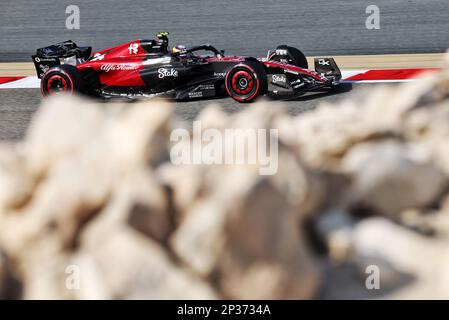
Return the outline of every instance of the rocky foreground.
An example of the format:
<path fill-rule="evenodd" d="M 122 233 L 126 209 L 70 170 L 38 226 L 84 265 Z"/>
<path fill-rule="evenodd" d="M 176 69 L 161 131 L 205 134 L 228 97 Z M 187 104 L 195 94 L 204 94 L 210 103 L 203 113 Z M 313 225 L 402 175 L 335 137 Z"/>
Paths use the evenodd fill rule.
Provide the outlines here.
<path fill-rule="evenodd" d="M 247 106 L 244 111 L 229 116 L 213 105 L 199 115 L 203 128 L 279 128 L 279 170 L 275 175 L 261 176 L 257 165 L 174 166 L 170 161 L 170 134 L 176 127 L 189 125 L 175 119 L 172 106 L 161 101 L 132 104 L 105 104 L 59 97 L 45 102 L 36 115 L 23 142 L 0 146 L 0 297 L 34 299 L 135 299 L 220 299 L 405 298 L 449 298 L 449 68 L 420 81 L 358 93 L 338 105 L 322 105 L 315 110 L 291 118 L 281 104 L 263 103 Z M 380 281 L 368 277 L 380 274 Z"/>

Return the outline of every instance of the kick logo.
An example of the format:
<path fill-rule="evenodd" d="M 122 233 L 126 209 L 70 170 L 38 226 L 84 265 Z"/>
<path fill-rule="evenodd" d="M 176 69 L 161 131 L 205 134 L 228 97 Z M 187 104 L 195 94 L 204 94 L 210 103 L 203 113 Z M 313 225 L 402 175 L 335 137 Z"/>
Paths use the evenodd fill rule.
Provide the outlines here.
<path fill-rule="evenodd" d="M 319 59 L 318 64 L 324 66 L 330 66 L 330 61 L 325 59 Z"/>

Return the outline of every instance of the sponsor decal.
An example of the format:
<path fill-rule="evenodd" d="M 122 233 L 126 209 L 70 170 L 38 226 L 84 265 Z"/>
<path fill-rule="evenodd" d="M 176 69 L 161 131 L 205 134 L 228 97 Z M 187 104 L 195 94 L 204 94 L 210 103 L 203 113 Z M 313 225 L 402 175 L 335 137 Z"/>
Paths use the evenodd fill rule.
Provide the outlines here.
<path fill-rule="evenodd" d="M 214 75 L 214 77 L 225 78 L 226 74 L 225 72 L 221 73 L 215 72 Z"/>
<path fill-rule="evenodd" d="M 194 92 L 189 92 L 188 94 L 190 98 L 198 98 L 203 97 L 203 95 L 202 91 L 198 91 Z"/>
<path fill-rule="evenodd" d="M 282 75 L 273 75 L 272 78 L 272 82 L 275 83 L 286 83 L 286 77 Z"/>
<path fill-rule="evenodd" d="M 202 90 L 214 90 L 215 88 L 216 87 L 212 84 L 202 84 L 204 85 L 200 85 L 199 88 Z"/>
<path fill-rule="evenodd" d="M 277 49 L 276 51 L 276 55 L 282 55 L 280 56 L 284 55 L 284 56 L 288 55 L 288 51 L 284 49 Z"/>
<path fill-rule="evenodd" d="M 129 54 L 137 54 L 138 52 L 138 47 L 139 47 L 138 43 L 131 43 L 129 47 L 128 46 Z"/>
<path fill-rule="evenodd" d="M 297 89 L 302 87 L 306 84 L 300 81 L 302 80 L 299 80 L 295 81 L 293 84 L 292 82 L 292 87 L 295 89 Z"/>
<path fill-rule="evenodd" d="M 324 59 L 319 59 L 318 62 L 319 65 L 326 66 L 330 66 L 330 60 Z"/>
<path fill-rule="evenodd" d="M 159 68 L 158 71 L 158 77 L 161 79 L 167 77 L 178 77 L 178 71 L 172 68 L 168 69 L 169 68 Z"/>
<path fill-rule="evenodd" d="M 100 70 L 108 72 L 111 71 L 125 71 L 136 70 L 138 69 L 138 65 L 134 63 L 124 63 L 122 64 L 105 64 L 101 65 Z"/>
<path fill-rule="evenodd" d="M 42 72 L 40 74 L 41 78 L 50 68 L 51 67 L 44 65 L 39 65 L 39 69 L 40 68 Z"/>
<path fill-rule="evenodd" d="M 93 58 L 92 61 L 100 61 L 104 59 L 105 58 L 105 54 L 96 53 Z"/>
<path fill-rule="evenodd" d="M 56 58 L 47 58 L 37 57 L 33 60 L 36 60 L 34 61 L 38 63 L 43 62 L 55 62 L 56 60 Z"/>

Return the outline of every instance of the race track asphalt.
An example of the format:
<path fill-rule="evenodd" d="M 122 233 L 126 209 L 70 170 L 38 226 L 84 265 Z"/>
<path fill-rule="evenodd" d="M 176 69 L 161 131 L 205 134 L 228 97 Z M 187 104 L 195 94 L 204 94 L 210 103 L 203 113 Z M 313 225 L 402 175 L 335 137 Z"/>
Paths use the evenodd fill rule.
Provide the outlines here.
<path fill-rule="evenodd" d="M 0 90 L 0 141 L 15 141 L 23 138 L 34 113 L 38 110 L 42 99 L 39 89 L 9 89 L 7 90 Z M 313 109 L 323 101 L 336 102 L 347 97 L 350 94 L 354 94 L 363 89 L 367 90 L 372 85 L 351 85 L 347 84 L 331 93 L 319 93 L 315 96 L 309 96 L 300 98 L 294 101 L 280 101 L 272 106 L 284 105 L 288 110 L 291 115 L 297 115 L 308 110 Z M 175 113 L 178 118 L 184 120 L 191 121 L 195 119 L 202 109 L 213 103 L 218 105 L 226 112 L 230 113 L 239 111 L 245 108 L 251 107 L 251 104 L 241 104 L 236 102 L 230 98 L 222 98 L 211 100 L 201 100 L 186 102 L 179 102 L 175 103 Z"/>
<path fill-rule="evenodd" d="M 29 56 L 38 48 L 60 41 L 71 39 L 81 45 L 90 45 L 97 49 L 103 49 L 136 38 L 152 38 L 157 31 L 171 31 L 171 43 L 191 45 L 209 43 L 235 54 L 261 56 L 279 44 L 289 44 L 298 47 L 308 55 L 323 55 L 444 52 L 449 46 L 449 0 L 290 0 L 226 0 L 222 1 L 204 0 L 98 0 L 94 1 L 88 0 L 2 0 L 0 14 L 0 61 L 29 61 Z M 80 30 L 66 30 L 66 7 L 73 4 L 78 5 L 80 12 Z M 368 16 L 365 9 L 370 5 L 377 5 L 380 10 L 380 30 L 368 30 L 365 25 Z"/>

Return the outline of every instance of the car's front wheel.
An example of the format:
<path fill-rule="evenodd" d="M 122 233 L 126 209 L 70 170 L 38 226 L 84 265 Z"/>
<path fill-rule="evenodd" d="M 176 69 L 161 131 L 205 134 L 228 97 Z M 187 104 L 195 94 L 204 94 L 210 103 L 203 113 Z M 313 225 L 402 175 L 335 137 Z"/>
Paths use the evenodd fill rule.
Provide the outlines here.
<path fill-rule="evenodd" d="M 281 54 L 276 54 L 273 58 L 273 60 L 288 63 L 297 66 L 301 68 L 308 69 L 308 62 L 306 57 L 303 52 L 302 52 L 298 49 L 297 48 L 285 45 L 281 45 L 276 48 L 276 52 L 278 52 Z"/>
<path fill-rule="evenodd" d="M 230 70 L 228 72 L 225 79 L 225 86 L 228 93 L 233 99 L 239 102 L 246 103 L 254 101 L 259 96 L 264 95 L 267 91 L 268 85 L 266 72 L 264 68 L 260 63 L 253 61 L 245 61 L 235 66 Z"/>
<path fill-rule="evenodd" d="M 70 95 L 76 92 L 82 93 L 84 89 L 84 81 L 80 72 L 77 68 L 71 65 L 61 65 L 50 69 L 46 72 L 41 80 L 41 91 L 43 96 L 47 96 L 59 94 L 68 94 Z"/>

